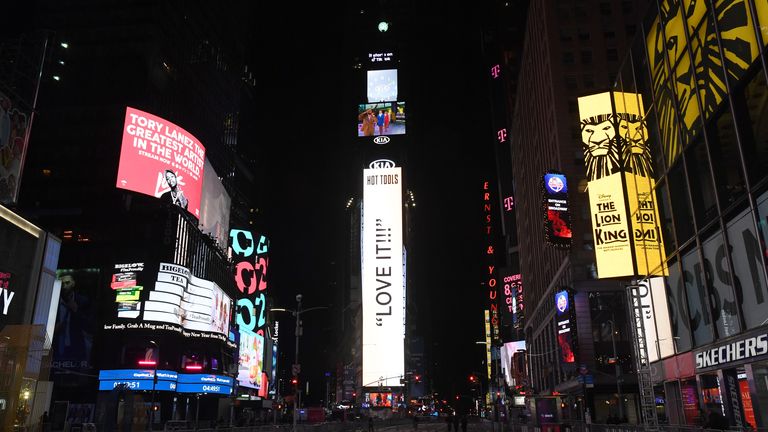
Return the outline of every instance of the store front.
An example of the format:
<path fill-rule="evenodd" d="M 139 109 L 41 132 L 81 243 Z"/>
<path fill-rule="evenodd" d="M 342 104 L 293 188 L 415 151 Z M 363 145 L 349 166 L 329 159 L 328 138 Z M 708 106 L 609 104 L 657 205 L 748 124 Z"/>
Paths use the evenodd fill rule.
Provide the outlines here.
<path fill-rule="evenodd" d="M 694 351 L 698 407 L 704 410 L 708 409 L 722 414 L 732 427 L 756 428 L 768 426 L 768 372 L 768 332 L 763 328 Z"/>

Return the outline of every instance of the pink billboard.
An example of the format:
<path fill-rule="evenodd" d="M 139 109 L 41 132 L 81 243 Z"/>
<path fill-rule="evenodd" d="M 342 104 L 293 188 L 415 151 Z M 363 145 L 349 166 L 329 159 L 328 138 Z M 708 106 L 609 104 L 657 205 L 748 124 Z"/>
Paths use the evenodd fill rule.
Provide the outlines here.
<path fill-rule="evenodd" d="M 182 207 L 198 218 L 200 217 L 201 197 L 205 156 L 205 148 L 194 136 L 182 128 L 164 119 L 127 106 L 123 132 L 121 152 L 116 187 L 157 197 L 168 203 Z"/>

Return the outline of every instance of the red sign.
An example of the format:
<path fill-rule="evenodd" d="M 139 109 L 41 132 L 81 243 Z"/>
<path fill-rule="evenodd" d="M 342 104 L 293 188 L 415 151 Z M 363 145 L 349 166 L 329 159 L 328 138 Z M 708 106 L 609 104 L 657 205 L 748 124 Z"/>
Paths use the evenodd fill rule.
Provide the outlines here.
<path fill-rule="evenodd" d="M 739 380 L 739 384 L 743 407 L 744 413 L 744 420 L 750 425 L 744 425 L 754 429 L 757 425 L 755 417 L 753 405 L 751 400 L 751 396 L 749 390 L 748 382 L 745 378 L 741 380 Z"/>
<path fill-rule="evenodd" d="M 169 121 L 127 106 L 122 139 L 122 145 L 116 187 L 153 196 L 167 202 L 184 208 L 199 218 L 205 155 L 205 148 L 193 135 Z"/>

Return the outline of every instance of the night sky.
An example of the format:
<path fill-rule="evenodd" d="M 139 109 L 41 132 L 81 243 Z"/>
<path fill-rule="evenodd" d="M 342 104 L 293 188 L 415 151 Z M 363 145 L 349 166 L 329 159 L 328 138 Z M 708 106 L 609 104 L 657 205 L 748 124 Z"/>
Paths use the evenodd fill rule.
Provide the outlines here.
<path fill-rule="evenodd" d="M 469 373 L 483 371 L 484 347 L 473 342 L 484 339 L 482 271 L 482 182 L 493 163 L 486 159 L 493 143 L 489 112 L 486 70 L 480 51 L 480 33 L 472 10 L 450 10 L 443 4 L 409 5 L 403 18 L 390 18 L 400 40 L 400 82 L 407 84 L 409 150 L 406 174 L 416 197 L 416 268 L 410 268 L 417 305 L 417 333 L 425 338 L 428 359 L 437 365 L 433 383 L 435 391 L 448 395 L 463 391 Z M 374 32 L 363 34 L 359 23 L 374 20 L 375 10 L 366 10 L 366 14 L 348 8 L 328 20 L 316 21 L 315 14 L 321 11 L 305 10 L 297 14 L 272 9 L 264 31 L 261 79 L 268 84 L 264 90 L 265 109 L 254 120 L 270 139 L 260 156 L 266 160 L 270 171 L 269 196 L 262 210 L 272 239 L 270 283 L 279 306 L 295 307 L 295 293 L 304 294 L 304 307 L 329 305 L 328 293 L 335 276 L 334 262 L 340 257 L 333 256 L 343 238 L 344 207 L 361 177 L 360 168 L 353 159 L 355 140 L 354 124 L 348 119 L 364 95 L 350 80 L 356 44 L 370 40 L 374 45 L 382 39 Z M 305 331 L 300 351 L 304 370 L 310 380 L 321 378 L 322 366 L 312 367 L 306 359 L 318 359 L 336 350 L 326 342 L 332 338 L 330 315 L 321 311 L 305 315 Z M 267 34 L 283 28 L 284 40 L 277 42 Z M 283 315 L 282 319 L 292 337 L 292 317 Z M 292 363 L 293 340 L 290 344 L 286 351 Z"/>

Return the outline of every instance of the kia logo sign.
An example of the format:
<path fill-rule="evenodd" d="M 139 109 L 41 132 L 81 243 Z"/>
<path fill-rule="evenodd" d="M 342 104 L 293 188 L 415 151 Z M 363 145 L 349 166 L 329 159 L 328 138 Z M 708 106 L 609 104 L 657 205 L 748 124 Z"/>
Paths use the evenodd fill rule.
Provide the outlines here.
<path fill-rule="evenodd" d="M 378 160 L 372 161 L 369 165 L 370 170 L 371 169 L 376 169 L 393 168 L 395 167 L 395 163 L 393 161 L 385 159 L 380 159 Z"/>
<path fill-rule="evenodd" d="M 373 139 L 373 143 L 381 145 L 386 144 L 390 142 L 390 138 L 386 136 L 378 136 Z"/>

